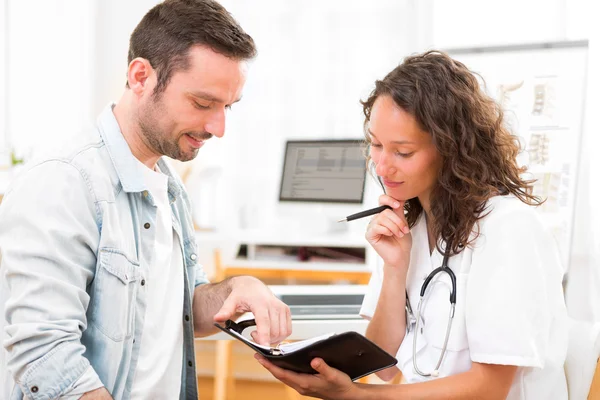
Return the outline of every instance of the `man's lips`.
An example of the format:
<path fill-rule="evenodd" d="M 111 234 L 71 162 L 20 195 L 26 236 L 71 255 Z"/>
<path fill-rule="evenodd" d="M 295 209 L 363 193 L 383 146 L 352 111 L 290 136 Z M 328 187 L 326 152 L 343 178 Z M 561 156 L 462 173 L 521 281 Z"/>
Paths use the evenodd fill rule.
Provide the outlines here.
<path fill-rule="evenodd" d="M 203 146 L 204 142 L 204 140 L 199 140 L 188 134 L 185 135 L 188 141 L 193 148 L 199 148 Z"/>

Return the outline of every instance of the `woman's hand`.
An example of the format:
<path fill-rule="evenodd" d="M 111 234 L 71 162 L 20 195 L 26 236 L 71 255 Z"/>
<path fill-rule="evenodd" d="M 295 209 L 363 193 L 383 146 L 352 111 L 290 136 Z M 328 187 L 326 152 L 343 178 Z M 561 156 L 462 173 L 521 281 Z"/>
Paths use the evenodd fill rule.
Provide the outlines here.
<path fill-rule="evenodd" d="M 373 217 L 367 228 L 365 237 L 387 266 L 396 267 L 407 268 L 410 257 L 410 252 L 412 245 L 412 237 L 404 213 L 404 201 L 399 201 L 387 195 L 380 195 L 378 204 L 391 206 L 393 210 L 387 209 Z"/>
<path fill-rule="evenodd" d="M 261 365 L 267 369 L 273 376 L 302 395 L 307 396 L 330 400 L 351 400 L 361 398 L 358 387 L 352 381 L 349 376 L 340 371 L 329 366 L 320 358 L 313 359 L 310 366 L 319 373 L 315 375 L 298 373 L 277 367 L 259 354 L 255 354 L 255 357 Z"/>

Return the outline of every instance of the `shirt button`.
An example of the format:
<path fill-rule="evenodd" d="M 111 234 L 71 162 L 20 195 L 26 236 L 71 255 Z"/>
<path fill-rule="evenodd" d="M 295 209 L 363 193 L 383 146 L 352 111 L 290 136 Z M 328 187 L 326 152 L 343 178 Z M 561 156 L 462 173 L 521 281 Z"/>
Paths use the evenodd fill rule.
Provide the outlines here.
<path fill-rule="evenodd" d="M 32 394 L 33 393 L 37 393 L 39 389 L 38 388 L 37 386 L 33 386 L 31 389 Z"/>
<path fill-rule="evenodd" d="M 197 259 L 197 255 L 193 253 L 193 254 L 190 255 L 190 259 L 194 261 Z"/>
<path fill-rule="evenodd" d="M 189 315 L 185 315 L 185 320 L 187 321 L 191 320 L 190 319 Z"/>
<path fill-rule="evenodd" d="M 144 197 L 147 197 L 148 195 L 148 191 L 146 190 L 145 189 L 142 193 Z"/>
<path fill-rule="evenodd" d="M 145 223 L 144 226 L 145 229 L 149 229 L 151 225 L 149 224 L 151 223 Z"/>
<path fill-rule="evenodd" d="M 141 284 L 143 286 L 145 286 L 145 279 L 142 279 Z"/>
<path fill-rule="evenodd" d="M 188 366 L 190 367 L 194 366 L 193 365 L 192 361 L 188 361 Z"/>

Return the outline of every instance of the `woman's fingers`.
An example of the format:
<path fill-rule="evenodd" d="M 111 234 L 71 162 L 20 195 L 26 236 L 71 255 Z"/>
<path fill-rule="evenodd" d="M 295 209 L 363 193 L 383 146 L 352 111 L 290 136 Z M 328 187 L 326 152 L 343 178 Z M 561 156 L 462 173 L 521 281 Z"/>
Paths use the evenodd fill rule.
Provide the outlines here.
<path fill-rule="evenodd" d="M 393 208 L 394 209 L 398 209 L 404 206 L 404 201 L 400 201 L 388 195 L 384 194 L 379 196 L 379 204 L 382 205 L 387 205 Z"/>
<path fill-rule="evenodd" d="M 369 225 L 368 229 L 372 229 L 378 226 L 381 226 L 386 228 L 396 236 L 400 238 L 409 232 L 409 228 L 406 220 L 397 215 L 394 211 L 390 210 L 385 210 L 373 218 Z"/>
<path fill-rule="evenodd" d="M 404 236 L 404 233 L 402 231 L 402 223 L 399 219 L 395 220 L 387 216 L 380 216 L 377 220 L 376 224 L 384 227 L 391 231 L 395 236 L 400 237 Z"/>
<path fill-rule="evenodd" d="M 384 194 L 379 197 L 379 205 L 387 205 L 393 208 L 393 210 L 386 210 L 380 213 L 376 218 L 382 215 L 386 215 L 398 224 L 403 234 L 408 234 L 410 230 L 404 214 L 404 207 L 405 201 L 394 199 L 393 197 Z"/>
<path fill-rule="evenodd" d="M 378 237 L 379 236 L 386 236 L 390 237 L 395 235 L 392 231 L 385 227 L 380 225 L 377 225 L 372 227 L 367 231 L 367 239 L 371 238 L 374 239 Z"/>

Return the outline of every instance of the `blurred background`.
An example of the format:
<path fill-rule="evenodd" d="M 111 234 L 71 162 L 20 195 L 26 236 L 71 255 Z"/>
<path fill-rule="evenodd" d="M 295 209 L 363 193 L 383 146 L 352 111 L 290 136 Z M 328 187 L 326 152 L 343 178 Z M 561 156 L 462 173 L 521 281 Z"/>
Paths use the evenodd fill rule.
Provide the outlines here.
<path fill-rule="evenodd" d="M 506 108 L 508 121 L 525 145 L 523 161 L 538 180 L 535 191 L 549 200 L 540 212 L 557 240 L 567 275 L 565 285 L 569 313 L 579 319 L 600 321 L 600 213 L 596 204 L 600 194 L 600 157 L 593 155 L 600 147 L 597 117 L 600 107 L 600 32 L 590 0 L 376 0 L 221 0 L 255 41 L 260 54 L 252 63 L 242 102 L 235 105 L 228 118 L 225 138 L 208 142 L 193 162 L 176 165 L 186 183 L 195 207 L 193 212 L 205 266 L 215 274 L 214 249 L 222 249 L 225 258 L 235 256 L 243 237 L 239 232 L 279 231 L 287 226 L 287 235 L 297 237 L 308 215 L 342 216 L 377 204 L 378 187 L 368 178 L 362 203 L 353 205 L 318 204 L 289 206 L 278 200 L 286 140 L 362 139 L 363 114 L 359 100 L 366 98 L 378 80 L 410 54 L 431 49 L 445 50 L 485 78 L 487 92 Z M 93 124 L 100 111 L 111 101 L 117 101 L 124 89 L 129 35 L 141 18 L 157 0 L 0 0 L 0 195 L 21 167 L 40 151 Z M 357 244 L 361 239 L 364 225 L 355 223 L 346 234 Z"/>
<path fill-rule="evenodd" d="M 589 285 L 590 267 L 600 268 L 600 216 L 594 201 L 600 194 L 600 163 L 593 153 L 600 145 L 597 125 L 600 55 L 600 29 L 592 22 L 592 1 L 578 0 L 477 1 L 473 0 L 381 0 L 369 2 L 357 0 L 252 0 L 225 0 L 221 1 L 257 43 L 260 55 L 253 61 L 242 101 L 229 114 L 226 137 L 208 143 L 194 162 L 179 166 L 196 207 L 194 214 L 199 229 L 223 232 L 271 225 L 281 215 L 278 197 L 285 142 L 291 139 L 362 139 L 363 114 L 358 100 L 366 98 L 376 79 L 381 78 L 407 55 L 433 48 L 445 50 L 485 78 L 489 94 L 504 104 L 514 131 L 529 144 L 529 164 L 538 181 L 538 193 L 550 198 L 545 208 L 556 216 L 548 217 L 558 239 L 565 265 L 578 285 Z M 89 126 L 107 103 L 117 101 L 124 87 L 129 34 L 156 0 L 0 0 L 0 188 L 1 192 L 22 165 L 43 149 Z M 582 317 L 600 319 L 600 312 L 591 305 L 600 305 L 600 295 L 594 292 L 575 307 Z M 379 191 L 368 178 L 364 206 L 375 204 Z M 536 87 L 546 93 L 546 104 L 534 111 Z M 325 206 L 325 212 L 345 216 L 349 207 Z M 577 273 L 586 270 L 580 283 Z M 549 152 L 551 160 L 539 159 Z M 293 225 L 293 218 L 283 219 Z"/>

